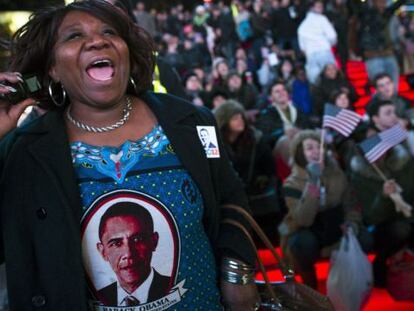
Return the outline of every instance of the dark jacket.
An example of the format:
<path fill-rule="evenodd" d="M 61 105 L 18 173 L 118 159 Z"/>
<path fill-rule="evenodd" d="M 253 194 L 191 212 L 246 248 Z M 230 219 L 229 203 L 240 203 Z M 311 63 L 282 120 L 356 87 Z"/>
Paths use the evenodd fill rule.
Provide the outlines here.
<path fill-rule="evenodd" d="M 62 112 L 55 111 L 48 113 L 27 126 L 12 131 L 0 143 L 0 263 L 6 260 L 10 306 L 12 311 L 36 310 L 61 311 L 87 311 L 87 290 L 81 252 L 81 201 Z M 252 264 L 254 260 L 254 254 L 242 233 L 230 225 L 219 225 L 222 216 L 237 217 L 233 215 L 222 215 L 218 205 L 222 203 L 233 203 L 247 208 L 247 200 L 243 192 L 241 184 L 230 165 L 219 136 L 220 158 L 207 159 L 196 130 L 197 125 L 215 125 L 214 118 L 207 109 L 198 109 L 185 101 L 169 95 L 146 93 L 142 97 L 154 114 L 168 137 L 178 157 L 198 186 L 204 200 L 204 210 L 203 221 L 205 230 L 217 258 L 224 254 L 237 257 Z"/>
<path fill-rule="evenodd" d="M 357 41 L 359 49 L 362 51 L 365 58 L 379 57 L 393 55 L 393 43 L 390 36 L 389 29 L 389 21 L 396 10 L 408 0 L 398 0 L 385 9 L 383 13 L 381 13 L 374 7 L 370 7 L 358 1 L 351 1 L 354 12 L 357 16 L 359 24 L 358 37 Z"/>
<path fill-rule="evenodd" d="M 405 218 L 402 214 L 396 212 L 394 204 L 391 199 L 383 195 L 383 187 L 384 181 L 362 155 L 356 154 L 351 161 L 351 181 L 357 191 L 356 194 L 363 207 L 363 219 L 366 224 L 371 225 L 376 225 L 399 218 Z M 404 190 L 401 194 L 404 200 L 408 203 L 412 205 L 414 201 L 414 185 L 412 181 L 414 174 L 414 161 L 404 146 L 401 144 L 388 151 L 385 156 L 385 161 L 376 163 L 380 169 L 388 179 L 392 179 Z M 413 221 L 413 216 L 410 220 Z"/>
<path fill-rule="evenodd" d="M 241 103 L 246 110 L 257 108 L 258 95 L 258 91 L 257 90 L 254 86 L 247 83 L 244 83 L 238 91 L 232 92 L 227 88 L 225 90 L 227 93 L 229 98 L 234 99 Z"/>
<path fill-rule="evenodd" d="M 297 38 L 297 31 L 299 24 L 299 16 L 291 14 L 290 11 L 296 12 L 294 13 L 297 14 L 297 9 L 293 6 L 288 7 L 284 7 L 274 10 L 271 15 L 272 29 L 275 38 L 280 39 L 284 39 Z"/>
<path fill-rule="evenodd" d="M 322 73 L 318 82 L 312 90 L 311 88 L 311 94 L 313 102 L 313 112 L 317 117 L 322 117 L 324 112 L 324 107 L 326 103 L 332 103 L 332 96 L 334 92 L 340 90 L 345 89 L 349 91 L 349 98 L 351 104 L 355 102 L 358 98 L 355 90 L 353 86 L 349 82 L 346 78 L 338 74 L 337 79 L 329 79 L 323 76 L 323 73 Z"/>
<path fill-rule="evenodd" d="M 257 116 L 255 126 L 264 133 L 264 138 L 269 144 L 272 148 L 279 139 L 281 137 L 284 135 L 284 125 L 281 117 L 278 111 L 273 105 L 269 105 L 269 106 L 261 110 Z M 301 129 L 308 127 L 308 121 L 304 115 L 297 108 L 297 116 L 294 126 Z"/>

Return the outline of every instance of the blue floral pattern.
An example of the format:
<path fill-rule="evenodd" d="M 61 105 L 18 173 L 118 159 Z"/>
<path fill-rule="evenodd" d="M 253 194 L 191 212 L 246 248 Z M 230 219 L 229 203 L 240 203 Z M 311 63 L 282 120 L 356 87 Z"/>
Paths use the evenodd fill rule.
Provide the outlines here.
<path fill-rule="evenodd" d="M 128 171 L 144 157 L 156 157 L 164 148 L 169 142 L 162 129 L 158 124 L 152 131 L 136 142 L 131 141 L 127 141 L 120 147 L 107 147 L 109 146 L 99 147 L 91 146 L 81 142 L 73 142 L 71 145 L 71 153 L 73 162 L 89 168 L 94 168 L 103 174 L 112 178 L 119 183 L 123 182 Z"/>

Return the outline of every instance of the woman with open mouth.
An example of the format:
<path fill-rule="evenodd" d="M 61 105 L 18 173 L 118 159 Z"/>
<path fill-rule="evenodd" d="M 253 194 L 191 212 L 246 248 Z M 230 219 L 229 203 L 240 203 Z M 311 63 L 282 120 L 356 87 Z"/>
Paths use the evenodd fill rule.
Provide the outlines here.
<path fill-rule="evenodd" d="M 230 225 L 219 225 L 222 218 L 219 204 L 230 203 L 248 208 L 241 184 L 230 165 L 211 113 L 176 97 L 150 92 L 154 67 L 154 45 L 149 35 L 135 24 L 119 9 L 104 1 L 87 0 L 37 11 L 12 39 L 9 71 L 0 74 L 0 174 L 0 263 L 6 262 L 10 303 L 11 310 L 160 310 L 222 310 L 223 306 L 232 310 L 258 310 L 258 297 L 254 281 L 254 253 L 242 232 Z M 49 111 L 45 115 L 22 127 L 16 127 L 18 118 L 29 105 L 37 105 Z M 6 98 L 24 88 L 29 98 L 11 104 Z M 32 94 L 26 75 L 36 75 L 40 90 Z M 200 132 L 209 137 L 209 145 L 204 147 Z M 225 218 L 237 218 L 231 212 Z"/>

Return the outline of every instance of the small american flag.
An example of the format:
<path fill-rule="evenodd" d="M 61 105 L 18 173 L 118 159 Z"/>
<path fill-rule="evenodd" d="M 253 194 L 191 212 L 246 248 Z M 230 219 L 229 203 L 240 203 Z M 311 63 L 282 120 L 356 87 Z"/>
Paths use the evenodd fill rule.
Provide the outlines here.
<path fill-rule="evenodd" d="M 362 150 L 367 160 L 371 163 L 375 162 L 379 158 L 387 151 L 397 145 L 403 141 L 407 138 L 407 131 L 398 124 L 389 129 L 381 132 L 380 133 L 370 137 L 359 144 L 360 149 Z"/>
<path fill-rule="evenodd" d="M 350 110 L 337 107 L 331 104 L 325 104 L 323 120 L 323 128 L 327 127 L 335 130 L 344 136 L 347 137 L 352 133 L 358 124 L 361 120 L 361 117 L 356 113 Z"/>

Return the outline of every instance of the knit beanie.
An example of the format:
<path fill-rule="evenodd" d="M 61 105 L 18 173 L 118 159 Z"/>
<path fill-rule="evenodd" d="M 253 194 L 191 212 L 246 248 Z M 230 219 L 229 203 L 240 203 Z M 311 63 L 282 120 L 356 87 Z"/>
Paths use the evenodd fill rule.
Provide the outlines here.
<path fill-rule="evenodd" d="M 236 115 L 240 113 L 243 115 L 245 114 L 245 111 L 243 107 L 240 103 L 235 100 L 230 99 L 226 101 L 221 105 L 213 110 L 213 112 L 216 118 L 218 126 L 221 130 L 226 124 L 228 124 L 231 118 Z"/>

